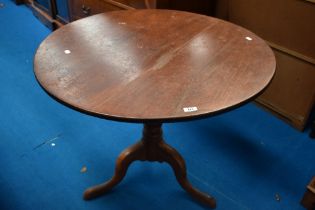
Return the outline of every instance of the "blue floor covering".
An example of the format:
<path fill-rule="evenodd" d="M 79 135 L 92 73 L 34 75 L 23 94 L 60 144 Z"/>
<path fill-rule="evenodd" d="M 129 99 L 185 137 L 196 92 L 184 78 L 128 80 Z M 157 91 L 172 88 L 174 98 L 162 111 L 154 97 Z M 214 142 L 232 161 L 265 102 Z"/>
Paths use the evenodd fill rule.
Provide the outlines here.
<path fill-rule="evenodd" d="M 33 73 L 33 59 L 36 49 L 43 39 L 51 32 L 35 18 L 26 6 L 17 6 L 10 0 L 0 0 L 5 5 L 0 10 L 0 173 L 0 210 L 108 210 L 135 210 L 146 209 L 159 210 L 164 209 L 197 210 L 206 208 L 193 200 L 179 187 L 171 169 L 167 164 L 142 162 L 135 162 L 130 168 L 123 182 L 110 193 L 98 199 L 86 202 L 82 198 L 82 192 L 89 186 L 100 183 L 112 176 L 116 158 L 122 150 L 140 138 L 142 126 L 137 124 L 124 123 L 95 118 L 75 111 L 60 104 L 47 95 L 38 84 Z M 198 188 L 213 195 L 217 200 L 217 210 L 303 210 L 299 203 L 305 191 L 305 187 L 315 173 L 315 141 L 310 139 L 307 132 L 301 133 L 262 109 L 253 104 L 248 104 L 238 109 L 215 117 L 195 121 L 164 124 L 164 136 L 166 141 L 180 152 L 186 160 L 189 180 Z M 86 172 L 79 171 L 86 166 Z"/>

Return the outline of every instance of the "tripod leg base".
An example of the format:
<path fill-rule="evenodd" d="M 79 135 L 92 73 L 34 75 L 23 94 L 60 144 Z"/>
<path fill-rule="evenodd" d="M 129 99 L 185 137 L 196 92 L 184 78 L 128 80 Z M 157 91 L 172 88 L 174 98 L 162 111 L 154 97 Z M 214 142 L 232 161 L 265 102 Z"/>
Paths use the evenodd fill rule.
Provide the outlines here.
<path fill-rule="evenodd" d="M 119 156 L 116 163 L 116 167 L 114 175 L 110 180 L 103 184 L 98 185 L 90 188 L 85 191 L 84 196 L 84 200 L 89 200 L 105 194 L 122 181 L 127 171 L 129 166 L 132 162 L 137 160 L 146 161 L 152 161 L 165 162 L 169 164 L 172 168 L 178 182 L 183 189 L 187 192 L 194 198 L 203 204 L 211 208 L 216 208 L 216 202 L 214 198 L 209 195 L 198 190 L 191 185 L 187 178 L 185 161 L 177 151 L 173 148 L 164 142 L 162 135 L 162 131 L 161 124 L 145 124 L 141 141 L 123 151 Z"/>

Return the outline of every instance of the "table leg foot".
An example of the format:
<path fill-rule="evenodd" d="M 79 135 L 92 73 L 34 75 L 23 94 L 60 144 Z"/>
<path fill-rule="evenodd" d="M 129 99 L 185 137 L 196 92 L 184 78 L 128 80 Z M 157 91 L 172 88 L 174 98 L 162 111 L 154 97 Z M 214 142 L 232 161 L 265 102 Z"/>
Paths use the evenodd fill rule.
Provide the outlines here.
<path fill-rule="evenodd" d="M 100 196 L 111 190 L 114 187 L 120 183 L 125 176 L 128 168 L 131 163 L 136 160 L 140 159 L 143 153 L 143 149 L 141 141 L 123 151 L 119 156 L 116 162 L 116 166 L 114 175 L 113 176 L 110 180 L 105 183 L 91 187 L 84 192 L 83 198 L 86 200 L 90 200 Z"/>
<path fill-rule="evenodd" d="M 177 180 L 181 187 L 187 192 L 194 198 L 203 204 L 210 207 L 211 208 L 216 208 L 216 200 L 212 197 L 209 195 L 198 190 L 191 185 L 187 178 L 185 161 L 184 160 L 178 152 L 173 148 L 165 143 L 164 143 L 162 144 L 161 145 L 162 157 L 164 157 L 164 161 L 168 163 L 172 168 L 176 177 Z"/>

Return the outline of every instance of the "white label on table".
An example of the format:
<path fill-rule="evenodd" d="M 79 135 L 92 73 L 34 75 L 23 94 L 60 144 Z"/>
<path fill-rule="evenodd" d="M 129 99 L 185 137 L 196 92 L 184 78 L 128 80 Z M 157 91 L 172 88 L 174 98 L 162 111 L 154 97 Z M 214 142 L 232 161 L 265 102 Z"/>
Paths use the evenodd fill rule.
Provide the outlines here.
<path fill-rule="evenodd" d="M 71 51 L 67 49 L 68 50 L 64 50 L 65 55 L 66 54 L 70 54 L 71 52 Z"/>
<path fill-rule="evenodd" d="M 194 112 L 198 110 L 198 108 L 196 107 L 186 107 L 182 109 L 185 111 L 183 112 Z"/>

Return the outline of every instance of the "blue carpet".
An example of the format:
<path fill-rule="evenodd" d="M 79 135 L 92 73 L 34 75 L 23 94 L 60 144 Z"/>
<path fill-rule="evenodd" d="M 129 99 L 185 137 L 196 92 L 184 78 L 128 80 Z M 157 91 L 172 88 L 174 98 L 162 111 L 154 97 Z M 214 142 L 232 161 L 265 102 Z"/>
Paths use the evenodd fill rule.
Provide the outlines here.
<path fill-rule="evenodd" d="M 140 138 L 142 126 L 138 124 L 122 123 L 99 119 L 79 113 L 60 104 L 48 96 L 40 87 L 34 78 L 32 61 L 36 49 L 40 43 L 50 32 L 34 17 L 29 9 L 24 6 L 17 6 L 8 0 L 0 0 L 6 6 L 0 9 L 0 111 L 1 115 L 0 126 L 0 210 L 53 210 L 66 209 L 71 210 L 126 209 L 130 210 L 147 209 L 157 210 L 166 209 L 196 210 L 205 208 L 190 198 L 178 185 L 171 169 L 167 164 L 139 162 L 134 163 L 130 168 L 126 177 L 120 185 L 107 195 L 89 202 L 82 200 L 82 192 L 89 186 L 100 183 L 112 176 L 116 158 L 122 150 Z M 315 142 L 309 139 L 307 133 L 301 133 L 251 103 L 234 111 L 211 118 L 189 122 L 164 124 L 164 135 L 167 142 L 178 150 L 186 160 L 189 178 L 196 187 L 215 196 L 218 203 L 217 210 L 303 210 L 299 202 L 311 177 L 315 175 Z M 88 169 L 85 173 L 79 172 L 84 166 Z"/>

